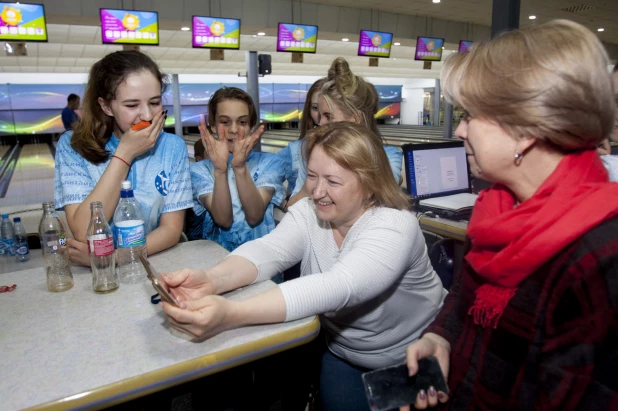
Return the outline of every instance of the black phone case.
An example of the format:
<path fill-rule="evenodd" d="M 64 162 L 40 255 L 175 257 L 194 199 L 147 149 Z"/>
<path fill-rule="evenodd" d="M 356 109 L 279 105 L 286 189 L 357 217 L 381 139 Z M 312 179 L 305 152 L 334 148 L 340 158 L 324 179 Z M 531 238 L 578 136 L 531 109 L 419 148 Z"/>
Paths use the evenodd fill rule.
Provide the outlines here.
<path fill-rule="evenodd" d="M 409 377 L 406 364 L 397 365 L 380 369 L 365 373 L 361 376 L 365 387 L 366 394 L 372 411 L 382 411 L 396 409 L 401 406 L 415 403 L 417 395 L 421 389 L 427 391 L 431 385 L 437 390 L 448 394 L 448 388 L 436 357 L 429 357 L 418 360 L 419 370 L 415 376 Z"/>

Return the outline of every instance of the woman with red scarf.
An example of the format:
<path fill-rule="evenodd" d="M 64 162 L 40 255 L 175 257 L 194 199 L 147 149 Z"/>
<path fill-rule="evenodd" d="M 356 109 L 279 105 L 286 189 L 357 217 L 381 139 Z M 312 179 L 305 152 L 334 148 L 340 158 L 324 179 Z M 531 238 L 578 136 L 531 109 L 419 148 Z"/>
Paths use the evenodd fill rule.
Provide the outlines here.
<path fill-rule="evenodd" d="M 454 134 L 463 140 L 473 175 L 496 183 L 479 195 L 470 223 L 464 264 L 438 317 L 407 350 L 407 363 L 411 375 L 415 375 L 419 358 L 436 356 L 448 381 L 449 395 L 431 388 L 419 393 L 414 407 L 421 409 L 438 405 L 450 410 L 527 410 L 618 409 L 618 229 L 618 184 L 608 182 L 608 175 L 595 149 L 613 130 L 616 107 L 606 51 L 595 35 L 581 25 L 563 19 L 508 33 L 488 42 L 475 44 L 469 53 L 459 53 L 446 60 L 442 74 L 445 98 L 468 112 Z"/>

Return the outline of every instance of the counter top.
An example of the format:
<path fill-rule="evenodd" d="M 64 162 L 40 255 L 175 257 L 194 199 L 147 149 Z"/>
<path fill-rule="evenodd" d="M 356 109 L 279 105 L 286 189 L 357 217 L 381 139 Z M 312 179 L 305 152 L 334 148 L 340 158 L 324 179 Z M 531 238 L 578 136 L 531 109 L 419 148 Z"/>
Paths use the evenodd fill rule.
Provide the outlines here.
<path fill-rule="evenodd" d="M 317 336 L 320 324 L 316 316 L 287 323 L 247 327 L 226 332 L 201 343 L 195 343 L 173 336 L 160 306 L 151 303 L 150 298 L 155 292 L 149 281 L 131 285 L 122 284 L 115 292 L 100 295 L 93 292 L 90 268 L 73 266 L 75 285 L 71 290 L 59 293 L 48 292 L 43 268 L 39 267 L 0 275 L 0 284 L 17 284 L 16 291 L 0 294 L 0 376 L 0 396 L 3 400 L 3 409 L 63 409 L 77 407 L 102 408 L 229 368 L 308 342 Z M 182 268 L 210 268 L 229 253 L 214 242 L 203 240 L 182 243 L 149 259 L 160 273 Z M 227 294 L 230 299 L 244 299 L 276 286 L 268 280 Z"/>

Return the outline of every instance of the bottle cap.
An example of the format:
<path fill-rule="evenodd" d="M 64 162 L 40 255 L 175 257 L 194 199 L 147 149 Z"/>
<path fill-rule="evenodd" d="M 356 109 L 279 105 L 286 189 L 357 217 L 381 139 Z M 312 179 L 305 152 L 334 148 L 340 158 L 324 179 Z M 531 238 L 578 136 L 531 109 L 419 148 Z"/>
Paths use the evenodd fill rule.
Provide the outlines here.
<path fill-rule="evenodd" d="M 8 219 L 8 217 L 9 219 L 8 214 L 2 214 L 2 218 L 4 219 Z"/>
<path fill-rule="evenodd" d="M 121 186 L 123 190 L 124 189 L 130 189 L 132 188 L 131 183 L 129 180 L 124 180 L 126 181 L 123 181 Z"/>
<path fill-rule="evenodd" d="M 21 218 L 19 217 L 14 217 L 13 220 L 15 223 L 20 222 L 21 222 Z"/>

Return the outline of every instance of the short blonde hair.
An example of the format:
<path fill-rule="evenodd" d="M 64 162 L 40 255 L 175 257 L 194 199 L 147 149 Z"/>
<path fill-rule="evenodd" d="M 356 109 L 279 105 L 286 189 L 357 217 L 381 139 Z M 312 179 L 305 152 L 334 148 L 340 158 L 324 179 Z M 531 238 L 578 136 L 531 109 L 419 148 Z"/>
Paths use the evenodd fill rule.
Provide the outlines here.
<path fill-rule="evenodd" d="M 494 121 L 514 137 L 534 137 L 563 151 L 576 150 L 596 147 L 613 130 L 616 108 L 612 81 L 607 74 L 608 56 L 602 44 L 595 35 L 583 26 L 568 20 L 555 20 L 539 26 L 507 32 L 493 40 L 475 44 L 469 52 L 452 55 L 446 60 L 442 72 L 445 99 L 463 108 L 472 116 Z"/>
<path fill-rule="evenodd" d="M 378 136 L 366 127 L 355 123 L 347 122 L 337 122 L 318 127 L 309 131 L 305 138 L 303 156 L 306 164 L 315 147 L 321 147 L 325 153 L 342 167 L 356 174 L 368 198 L 367 206 L 386 207 L 401 210 L 406 210 L 410 208 L 410 198 L 403 193 L 396 182 L 382 144 Z"/>
<path fill-rule="evenodd" d="M 375 118 L 378 109 L 379 101 L 379 97 L 375 86 L 352 72 L 347 61 L 343 57 L 338 57 L 332 63 L 328 71 L 326 81 L 323 85 L 320 92 L 332 110 L 333 104 L 340 108 L 343 113 L 347 116 L 359 119 L 361 124 L 370 129 L 378 136 L 380 135 Z"/>

